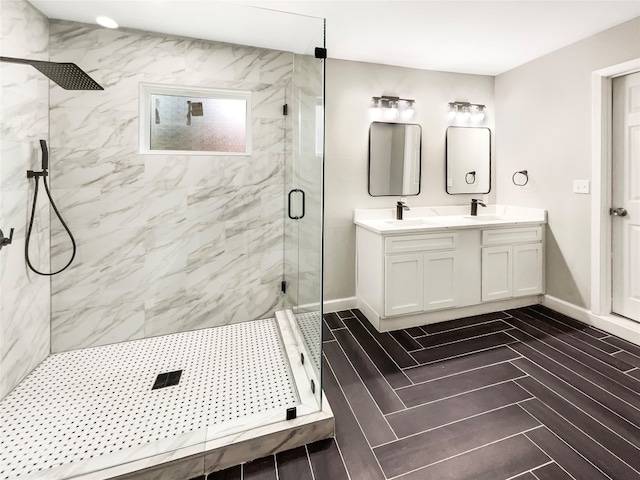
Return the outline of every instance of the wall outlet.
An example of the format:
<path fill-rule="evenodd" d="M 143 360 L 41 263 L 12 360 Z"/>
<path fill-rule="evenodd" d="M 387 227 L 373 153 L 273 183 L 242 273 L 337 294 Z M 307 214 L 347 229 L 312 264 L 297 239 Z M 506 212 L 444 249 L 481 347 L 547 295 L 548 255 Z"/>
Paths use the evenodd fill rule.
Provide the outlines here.
<path fill-rule="evenodd" d="M 573 183 L 573 193 L 582 194 L 589 194 L 590 188 L 590 184 L 589 180 L 574 180 Z"/>

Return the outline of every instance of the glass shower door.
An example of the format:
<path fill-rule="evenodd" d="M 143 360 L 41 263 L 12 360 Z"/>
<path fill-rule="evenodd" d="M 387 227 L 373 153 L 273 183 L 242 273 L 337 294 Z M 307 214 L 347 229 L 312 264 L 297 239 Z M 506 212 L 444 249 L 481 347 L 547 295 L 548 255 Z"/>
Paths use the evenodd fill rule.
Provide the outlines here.
<path fill-rule="evenodd" d="M 294 54 L 294 70 L 292 80 L 287 90 L 287 129 L 291 134 L 286 156 L 285 254 L 285 278 L 287 289 L 285 296 L 285 305 L 293 315 L 298 346 L 316 399 L 320 404 L 321 386 L 322 307 L 323 191 L 324 129 L 324 61 L 311 55 Z"/>

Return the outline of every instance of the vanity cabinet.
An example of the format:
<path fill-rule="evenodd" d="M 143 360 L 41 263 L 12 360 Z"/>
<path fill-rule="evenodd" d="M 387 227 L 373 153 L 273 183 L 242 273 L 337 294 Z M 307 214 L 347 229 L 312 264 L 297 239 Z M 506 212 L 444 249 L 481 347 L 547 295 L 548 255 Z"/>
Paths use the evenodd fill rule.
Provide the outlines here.
<path fill-rule="evenodd" d="M 456 306 L 457 302 L 456 247 L 458 240 L 458 233 L 439 233 L 435 234 L 420 234 L 385 237 L 384 266 L 384 315 L 388 316 L 426 311 Z"/>
<path fill-rule="evenodd" d="M 543 239 L 544 225 L 528 223 L 528 225 L 490 226 L 486 225 L 421 229 L 414 232 L 378 231 L 358 225 L 356 231 L 356 289 L 358 306 L 379 332 L 426 324 L 538 303 L 540 294 L 544 292 L 544 256 Z"/>
<path fill-rule="evenodd" d="M 488 301 L 540 294 L 543 290 L 543 269 L 542 226 L 487 230 L 482 232 L 482 301 Z"/>
<path fill-rule="evenodd" d="M 414 254 L 385 255 L 384 302 L 384 315 L 389 316 L 422 312 L 424 304 L 424 261 L 423 254 L 418 253 Z"/>

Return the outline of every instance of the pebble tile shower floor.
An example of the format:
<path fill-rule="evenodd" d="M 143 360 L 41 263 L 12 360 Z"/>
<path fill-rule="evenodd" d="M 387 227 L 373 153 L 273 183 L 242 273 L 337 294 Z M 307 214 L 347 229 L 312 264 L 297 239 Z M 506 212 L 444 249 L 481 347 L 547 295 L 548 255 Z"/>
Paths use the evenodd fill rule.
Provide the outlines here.
<path fill-rule="evenodd" d="M 11 478 L 141 445 L 209 426 L 221 424 L 247 416 L 290 407 L 299 402 L 276 322 L 272 319 L 255 321 L 56 354 L 49 357 L 28 376 L 0 405 L 0 479 Z M 152 390 L 152 386 L 160 373 L 183 370 L 179 385 Z"/>
<path fill-rule="evenodd" d="M 320 370 L 321 357 L 322 330 L 318 327 L 322 324 L 320 315 L 320 311 L 295 314 L 297 325 L 312 361 L 318 370 Z"/>

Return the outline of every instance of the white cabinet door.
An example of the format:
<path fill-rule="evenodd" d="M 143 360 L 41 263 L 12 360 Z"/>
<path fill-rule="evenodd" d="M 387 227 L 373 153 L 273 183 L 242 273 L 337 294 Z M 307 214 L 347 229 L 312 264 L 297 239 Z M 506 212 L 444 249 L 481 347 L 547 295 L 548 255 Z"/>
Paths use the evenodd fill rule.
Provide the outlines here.
<path fill-rule="evenodd" d="M 458 285 L 456 273 L 456 251 L 444 251 L 440 252 L 430 252 L 424 254 L 424 310 L 426 311 L 454 307 L 458 305 Z"/>
<path fill-rule="evenodd" d="M 482 247 L 482 301 L 488 301 L 509 298 L 513 297 L 513 270 L 512 266 L 513 246 Z"/>
<path fill-rule="evenodd" d="M 423 311 L 424 299 L 423 263 L 424 253 L 416 253 L 414 254 L 391 255 L 385 256 L 385 277 L 384 281 L 385 289 L 385 316 L 414 313 Z"/>
<path fill-rule="evenodd" d="M 543 269 L 542 246 L 539 242 L 534 244 L 525 244 L 513 246 L 513 297 L 533 295 L 542 293 L 542 275 Z"/>

